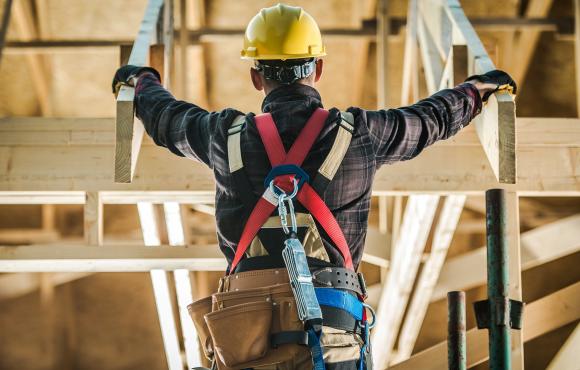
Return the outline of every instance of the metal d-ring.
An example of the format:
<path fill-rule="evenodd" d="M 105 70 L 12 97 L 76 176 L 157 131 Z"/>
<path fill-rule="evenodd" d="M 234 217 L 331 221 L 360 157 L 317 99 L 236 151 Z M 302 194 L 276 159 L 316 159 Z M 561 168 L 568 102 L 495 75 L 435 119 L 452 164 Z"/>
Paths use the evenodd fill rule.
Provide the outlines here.
<path fill-rule="evenodd" d="M 369 305 L 365 303 L 362 303 L 363 307 L 363 309 L 367 309 L 370 311 L 372 318 L 371 324 L 370 322 L 368 325 L 369 329 L 373 328 L 375 326 L 376 322 L 376 314 L 373 308 Z"/>

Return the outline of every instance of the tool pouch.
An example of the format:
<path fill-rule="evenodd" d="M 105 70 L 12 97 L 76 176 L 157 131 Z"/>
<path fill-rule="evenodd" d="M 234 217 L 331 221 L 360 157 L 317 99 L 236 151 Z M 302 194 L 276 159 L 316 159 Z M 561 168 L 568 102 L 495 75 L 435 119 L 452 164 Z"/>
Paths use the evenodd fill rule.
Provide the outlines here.
<path fill-rule="evenodd" d="M 243 368 L 242 364 L 261 358 L 265 355 L 269 348 L 269 336 L 272 318 L 272 301 L 259 301 L 232 306 L 205 315 L 205 320 L 213 341 L 214 350 L 219 361 L 229 368 Z"/>
<path fill-rule="evenodd" d="M 201 346 L 205 356 L 209 359 L 213 359 L 214 353 L 210 332 L 205 320 L 204 316 L 212 311 L 212 297 L 210 296 L 196 301 L 188 306 L 188 310 L 197 332 Z"/>
<path fill-rule="evenodd" d="M 271 334 L 286 331 L 299 331 L 304 329 L 303 324 L 298 318 L 296 304 L 289 283 L 277 285 L 234 291 L 217 293 L 212 296 L 212 312 L 206 315 L 206 320 L 211 334 L 218 367 L 221 370 L 229 370 L 249 368 L 271 365 L 287 361 L 293 358 L 302 351 L 308 352 L 308 347 L 292 344 L 287 344 L 274 348 L 270 346 L 269 338 Z"/>

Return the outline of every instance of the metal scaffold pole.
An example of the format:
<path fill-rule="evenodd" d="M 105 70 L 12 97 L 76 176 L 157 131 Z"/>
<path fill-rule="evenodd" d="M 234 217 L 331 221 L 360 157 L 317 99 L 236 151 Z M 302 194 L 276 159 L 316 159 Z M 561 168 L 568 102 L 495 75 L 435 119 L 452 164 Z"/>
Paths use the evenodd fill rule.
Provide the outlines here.
<path fill-rule="evenodd" d="M 506 223 L 505 195 L 503 190 L 495 189 L 486 191 L 486 217 L 487 239 L 487 264 L 488 286 L 488 296 L 491 306 L 491 324 L 489 330 L 490 369 L 511 369 L 511 363 L 509 313 L 509 262 Z"/>
<path fill-rule="evenodd" d="M 453 291 L 447 293 L 448 305 L 448 337 L 447 341 L 448 347 L 448 370 L 466 370 L 466 318 L 465 293 L 461 291 Z"/>
<path fill-rule="evenodd" d="M 505 191 L 501 189 L 486 190 L 486 214 L 487 248 L 488 299 L 474 303 L 478 328 L 489 328 L 489 340 L 490 370 L 511 370 L 511 328 L 520 329 L 523 309 L 522 302 L 509 299 L 509 260 L 506 224 L 507 219 L 506 210 Z"/>

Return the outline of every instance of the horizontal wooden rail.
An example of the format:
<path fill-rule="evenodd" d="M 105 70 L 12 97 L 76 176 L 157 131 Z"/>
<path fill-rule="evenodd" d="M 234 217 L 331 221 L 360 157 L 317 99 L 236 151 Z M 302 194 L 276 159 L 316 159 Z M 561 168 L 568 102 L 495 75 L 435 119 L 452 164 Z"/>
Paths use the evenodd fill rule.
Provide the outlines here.
<path fill-rule="evenodd" d="M 144 133 L 144 128 L 141 122 L 135 120 L 134 113 L 134 105 L 135 91 L 133 87 L 129 86 L 122 86 L 119 91 L 116 104 L 116 137 L 115 160 L 115 182 L 128 183 L 132 181 Z M 150 46 L 157 36 L 157 29 L 156 29 L 163 4 L 163 0 L 149 0 L 145 14 L 137 37 L 133 45 L 129 59 L 128 64 L 139 66 L 144 66 L 148 64 L 149 50 Z"/>
<path fill-rule="evenodd" d="M 463 81 L 468 75 L 481 74 L 496 69 L 494 64 L 476 33 L 473 26 L 467 18 L 457 0 L 427 0 L 418 2 L 419 6 L 418 38 L 428 89 L 431 94 L 442 88 L 451 87 Z M 493 94 L 483 108 L 481 114 L 473 120 L 480 141 L 496 179 L 502 183 L 513 184 L 517 181 L 516 164 L 515 103 L 512 95 L 502 91 Z"/>

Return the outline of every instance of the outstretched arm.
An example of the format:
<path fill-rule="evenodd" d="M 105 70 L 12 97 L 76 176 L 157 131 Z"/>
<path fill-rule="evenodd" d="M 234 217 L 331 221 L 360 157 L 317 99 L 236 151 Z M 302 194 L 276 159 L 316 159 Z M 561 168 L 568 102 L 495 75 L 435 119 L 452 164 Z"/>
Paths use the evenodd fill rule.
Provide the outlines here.
<path fill-rule="evenodd" d="M 439 140 L 447 139 L 469 124 L 474 117 L 481 112 L 483 100 L 503 85 L 502 81 L 489 79 L 482 75 L 469 77 L 468 81 L 452 89 L 443 90 L 410 106 L 395 109 L 372 111 L 362 111 L 365 115 L 369 136 L 374 147 L 378 166 L 385 164 L 411 159 L 419 154 L 423 149 Z M 504 76 L 510 77 L 502 72 L 496 71 Z M 513 86 L 515 91 L 515 84 L 515 83 L 507 85 Z"/>
<path fill-rule="evenodd" d="M 194 104 L 177 100 L 161 85 L 158 73 L 154 69 L 131 66 L 124 66 L 118 70 L 113 83 L 114 90 L 121 84 L 127 84 L 135 87 L 135 97 L 136 115 L 142 122 L 147 132 L 157 145 L 165 147 L 178 156 L 183 156 L 200 161 L 211 167 L 210 144 L 217 127 L 216 123 L 220 113 L 211 113 Z"/>

